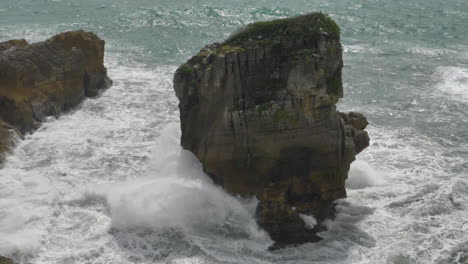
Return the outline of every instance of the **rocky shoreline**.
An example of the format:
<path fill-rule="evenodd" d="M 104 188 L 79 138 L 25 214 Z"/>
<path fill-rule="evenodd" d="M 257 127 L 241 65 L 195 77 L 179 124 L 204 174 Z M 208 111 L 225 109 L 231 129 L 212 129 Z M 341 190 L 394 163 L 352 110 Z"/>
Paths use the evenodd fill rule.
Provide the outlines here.
<path fill-rule="evenodd" d="M 346 197 L 345 182 L 350 166 L 356 155 L 369 145 L 369 137 L 364 130 L 367 124 L 365 117 L 358 113 L 340 113 L 336 111 L 336 104 L 343 95 L 342 78 L 342 47 L 340 41 L 340 30 L 337 24 L 323 13 L 313 13 L 303 16 L 251 24 L 221 43 L 210 44 L 178 68 L 174 77 L 174 88 L 180 101 L 179 106 L 182 132 L 181 145 L 196 155 L 203 165 L 204 171 L 217 183 L 230 193 L 245 196 L 256 196 L 260 202 L 257 211 L 257 221 L 270 235 L 275 242 L 274 248 L 321 240 L 315 233 L 323 228 L 319 224 L 333 213 L 333 201 Z M 318 225 L 311 227 L 303 219 L 311 216 L 318 220 Z"/>
<path fill-rule="evenodd" d="M 107 71 L 104 65 L 104 50 L 105 42 L 93 33 L 80 30 L 61 33 L 45 41 L 32 44 L 23 39 L 0 42 L 0 163 L 11 149 L 15 142 L 15 138 L 20 137 L 26 133 L 32 132 L 37 129 L 47 116 L 58 116 L 63 112 L 71 109 L 81 103 L 84 98 L 98 95 L 99 91 L 109 87 L 112 82 L 107 75 Z"/>
<path fill-rule="evenodd" d="M 345 183 L 350 166 L 357 154 L 369 146 L 369 137 L 365 129 L 368 123 L 362 113 L 341 113 L 336 110 L 336 104 L 343 95 L 342 78 L 342 50 L 339 27 L 332 19 L 320 12 L 296 17 L 250 24 L 223 42 L 208 45 L 177 69 L 174 78 L 174 89 L 180 101 L 179 106 L 182 132 L 181 145 L 196 155 L 203 165 L 203 169 L 215 182 L 232 194 L 248 197 L 256 196 L 259 201 L 256 216 L 258 224 L 267 231 L 275 243 L 272 248 L 319 241 L 317 233 L 324 228 L 321 224 L 327 217 L 333 217 L 335 200 L 346 197 Z M 37 129 L 47 116 L 56 116 L 80 104 L 84 98 L 98 95 L 100 91 L 111 85 L 104 63 L 104 42 L 91 32 L 73 31 L 59 34 L 43 42 L 30 44 L 23 40 L 12 40 L 0 43 L 0 161 L 21 136 Z M 10 263 L 8 259 L 0 257 L 0 263 Z"/>

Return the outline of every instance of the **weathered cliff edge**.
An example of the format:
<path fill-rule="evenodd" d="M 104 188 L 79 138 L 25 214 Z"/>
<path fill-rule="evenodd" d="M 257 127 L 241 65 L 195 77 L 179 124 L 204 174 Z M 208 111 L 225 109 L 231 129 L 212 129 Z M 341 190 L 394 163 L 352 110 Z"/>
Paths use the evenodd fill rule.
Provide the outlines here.
<path fill-rule="evenodd" d="M 340 30 L 335 22 L 320 12 L 298 17 L 251 24 L 222 43 L 210 44 L 178 68 L 174 77 L 174 88 L 180 101 L 179 106 L 182 132 L 181 145 L 196 155 L 203 165 L 204 171 L 229 192 L 244 196 L 255 195 L 260 201 L 257 211 L 257 222 L 271 235 L 276 247 L 320 240 L 315 234 L 318 228 L 308 229 L 300 214 L 312 215 L 320 222 L 333 212 L 332 202 L 346 196 L 345 183 L 351 162 L 355 159 L 355 155 L 368 146 L 369 138 L 364 129 L 367 124 L 365 117 L 358 113 L 338 113 L 334 104 L 343 96 L 342 79 L 342 47 L 340 43 Z"/>
<path fill-rule="evenodd" d="M 27 43 L 24 39 L 18 40 L 12 40 L 0 43 L 0 160 L 10 148 L 14 142 L 14 133 L 21 134 L 35 130 L 47 116 L 57 116 L 62 112 L 68 110 L 77 105 L 86 97 L 96 96 L 100 90 L 109 87 L 111 83 L 104 65 L 104 48 L 105 42 L 99 38 L 92 32 L 76 31 L 61 33 L 45 41 L 32 44 Z"/>

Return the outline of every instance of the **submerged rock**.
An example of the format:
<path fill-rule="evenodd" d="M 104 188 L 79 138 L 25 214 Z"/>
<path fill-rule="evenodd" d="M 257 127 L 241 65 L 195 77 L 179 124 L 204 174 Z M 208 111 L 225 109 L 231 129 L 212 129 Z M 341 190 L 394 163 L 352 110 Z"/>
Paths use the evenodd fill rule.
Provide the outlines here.
<path fill-rule="evenodd" d="M 355 160 L 355 155 L 369 145 L 369 138 L 364 129 L 367 124 L 365 117 L 358 113 L 338 113 L 335 104 L 343 96 L 342 79 L 342 51 L 339 28 L 335 22 L 322 13 L 314 13 L 303 16 L 251 24 L 222 43 L 207 45 L 199 53 L 177 69 L 174 79 L 174 88 L 180 101 L 179 106 L 182 132 L 181 145 L 196 155 L 203 165 L 204 171 L 218 184 L 224 187 L 228 192 L 245 196 L 255 195 L 260 201 L 257 211 L 257 222 L 269 233 L 276 247 L 320 240 L 315 234 L 320 227 L 311 228 L 305 224 L 301 215 L 312 216 L 320 222 L 330 215 L 333 210 L 333 201 L 346 197 L 345 183 L 351 162 Z"/>
<path fill-rule="evenodd" d="M 12 40 L 0 43 L 0 135 L 0 157 L 12 145 L 12 135 L 16 129 L 20 133 L 32 131 L 48 116 L 55 116 L 78 105 L 85 97 L 97 95 L 99 91 L 110 86 L 111 82 L 107 75 L 107 71 L 103 64 L 104 60 L 104 48 L 105 42 L 99 38 L 92 32 L 76 31 L 61 33 L 45 41 L 32 44 L 27 43 L 24 39 L 20 40 Z"/>

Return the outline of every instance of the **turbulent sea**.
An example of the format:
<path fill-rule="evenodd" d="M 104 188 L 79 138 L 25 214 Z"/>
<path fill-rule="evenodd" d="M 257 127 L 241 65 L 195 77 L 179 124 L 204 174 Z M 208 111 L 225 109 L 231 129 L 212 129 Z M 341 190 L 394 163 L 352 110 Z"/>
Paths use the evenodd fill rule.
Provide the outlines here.
<path fill-rule="evenodd" d="M 468 0 L 337 0 L 331 1 L 303 0 L 38 0 L 0 0 L 0 41 L 25 37 L 29 42 L 41 41 L 61 31 L 80 29 L 93 31 L 106 41 L 106 65 L 115 85 L 98 97 L 85 100 L 77 109 L 44 123 L 38 131 L 21 141 L 0 172 L 0 254 L 12 258 L 19 263 L 50 264 L 88 263 L 93 264 L 158 263 L 179 264 L 238 263 L 282 263 L 455 264 L 468 263 Z M 239 27 L 255 21 L 287 17 L 313 11 L 325 11 L 341 25 L 344 56 L 344 96 L 337 107 L 343 111 L 360 111 L 368 117 L 371 146 L 358 156 L 352 167 L 347 181 L 348 197 L 337 202 L 337 217 L 321 235 L 324 239 L 318 243 L 274 251 L 266 251 L 273 241 L 254 222 L 255 199 L 244 200 L 227 195 L 204 175 L 197 160 L 179 147 L 180 134 L 177 101 L 172 88 L 172 77 L 176 68 L 206 44 L 223 40 Z"/>

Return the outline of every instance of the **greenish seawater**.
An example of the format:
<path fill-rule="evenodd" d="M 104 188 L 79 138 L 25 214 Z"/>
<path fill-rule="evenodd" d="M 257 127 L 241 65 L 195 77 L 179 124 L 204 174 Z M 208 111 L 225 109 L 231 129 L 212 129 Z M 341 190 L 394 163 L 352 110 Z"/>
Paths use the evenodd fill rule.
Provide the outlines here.
<path fill-rule="evenodd" d="M 61 31 L 80 29 L 93 31 L 106 41 L 106 65 L 115 85 L 98 98 L 87 100 L 76 111 L 45 123 L 41 129 L 21 142 L 0 173 L 0 255 L 11 257 L 20 263 L 367 263 L 405 264 L 410 263 L 468 263 L 468 0 L 423 0 L 401 1 L 367 0 L 304 1 L 248 0 L 191 0 L 0 0 L 0 41 L 25 37 L 29 42 L 41 41 Z M 223 40 L 239 28 L 251 22 L 292 16 L 314 11 L 327 12 L 341 27 L 344 56 L 344 81 L 345 95 L 337 107 L 344 111 L 360 111 L 368 117 L 371 146 L 359 155 L 352 167 L 348 181 L 348 198 L 338 202 L 336 219 L 329 222 L 322 242 L 271 252 L 266 250 L 271 242 L 266 234 L 256 226 L 253 215 L 255 201 L 230 197 L 204 177 L 195 159 L 178 148 L 179 133 L 177 101 L 172 90 L 172 75 L 177 67 L 207 44 Z"/>

